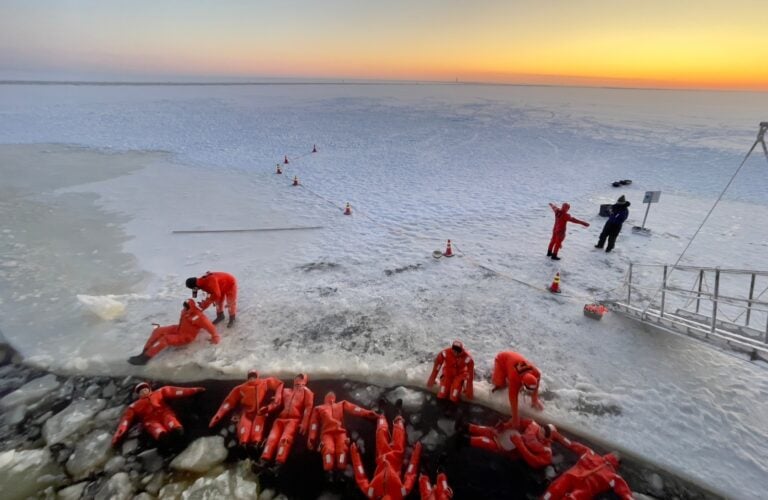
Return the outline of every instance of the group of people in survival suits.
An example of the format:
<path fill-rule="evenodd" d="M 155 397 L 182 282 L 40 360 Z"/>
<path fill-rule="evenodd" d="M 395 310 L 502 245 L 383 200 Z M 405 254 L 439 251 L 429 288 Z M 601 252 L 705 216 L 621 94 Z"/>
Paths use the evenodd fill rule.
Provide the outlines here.
<path fill-rule="evenodd" d="M 162 326 L 153 323 L 153 330 L 141 353 L 128 359 L 129 363 L 136 365 L 143 365 L 169 346 L 182 346 L 193 342 L 201 330 L 205 330 L 210 336 L 210 341 L 215 344 L 219 344 L 220 338 L 215 325 L 224 320 L 224 305 L 226 300 L 229 315 L 228 328 L 232 327 L 236 321 L 237 299 L 237 281 L 233 275 L 223 272 L 208 272 L 200 277 L 191 277 L 186 280 L 186 287 L 192 289 L 192 298 L 184 299 L 179 320 L 177 324 Z M 203 312 L 213 304 L 216 308 L 216 317 L 211 321 Z M 195 301 L 200 290 L 208 294 L 203 301 Z"/>
<path fill-rule="evenodd" d="M 398 410 L 391 427 L 381 408 L 375 411 L 344 401 L 337 401 L 334 392 L 326 393 L 323 404 L 314 406 L 314 393 L 307 387 L 308 376 L 302 373 L 294 377 L 292 388 L 286 388 L 281 380 L 273 377 L 262 378 L 256 370 L 250 370 L 246 382 L 233 388 L 209 422 L 212 429 L 231 413 L 236 424 L 238 442 L 244 446 L 263 446 L 261 458 L 265 463 L 275 462 L 280 465 L 285 463 L 298 433 L 306 437 L 308 449 L 320 452 L 323 468 L 330 476 L 335 471 L 345 471 L 351 462 L 357 486 L 369 498 L 403 499 L 409 494 L 416 484 L 422 448 L 420 441 L 414 445 L 405 470 L 407 438 L 400 402 L 396 404 Z M 494 392 L 507 387 L 512 418 L 494 426 L 468 425 L 460 426 L 469 445 L 508 457 L 513 460 L 524 460 L 531 468 L 542 469 L 553 465 L 552 443 L 558 443 L 579 456 L 578 461 L 550 484 L 542 498 L 546 500 L 566 499 L 588 499 L 612 489 L 621 499 L 632 499 L 631 490 L 618 473 L 619 461 L 616 454 L 600 455 L 584 445 L 565 438 L 552 424 L 544 425 L 519 415 L 519 395 L 530 395 L 532 407 L 541 411 L 543 406 L 538 396 L 541 372 L 518 352 L 506 351 L 496 355 L 491 380 Z M 167 401 L 191 396 L 205 390 L 200 387 L 185 388 L 168 386 L 152 391 L 150 385 L 142 381 L 134 390 L 137 399 L 124 412 L 112 441 L 116 446 L 134 422 L 138 421 L 154 439 L 161 440 L 171 434 L 183 432 L 183 428 Z M 437 398 L 458 403 L 463 395 L 465 399 L 473 400 L 474 360 L 459 340 L 437 354 L 427 385 L 430 389 L 438 383 Z M 358 446 L 350 441 L 345 424 L 345 416 L 376 421 L 376 466 L 371 480 L 367 476 Z M 434 486 L 424 473 L 418 477 L 421 498 L 438 500 L 453 498 L 446 474 L 440 473 Z M 265 440 L 266 425 L 271 416 L 272 426 Z"/>

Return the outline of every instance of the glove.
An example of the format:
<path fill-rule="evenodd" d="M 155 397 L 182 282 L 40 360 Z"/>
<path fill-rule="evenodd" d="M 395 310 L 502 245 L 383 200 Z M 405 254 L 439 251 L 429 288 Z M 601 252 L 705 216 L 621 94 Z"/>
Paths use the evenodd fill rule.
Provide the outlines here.
<path fill-rule="evenodd" d="M 216 337 L 212 337 L 210 341 L 211 341 L 212 344 L 218 344 L 220 341 L 220 336 L 214 336 Z"/>

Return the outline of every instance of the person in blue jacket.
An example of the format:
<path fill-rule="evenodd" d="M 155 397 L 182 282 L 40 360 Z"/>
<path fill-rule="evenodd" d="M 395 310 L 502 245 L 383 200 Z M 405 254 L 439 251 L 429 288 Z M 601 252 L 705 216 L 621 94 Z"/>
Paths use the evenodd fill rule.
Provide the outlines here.
<path fill-rule="evenodd" d="M 611 214 L 605 224 L 595 248 L 603 249 L 606 239 L 609 240 L 605 249 L 606 253 L 610 252 L 614 248 L 616 239 L 620 232 L 623 224 L 629 214 L 628 207 L 630 206 L 630 202 L 626 200 L 623 194 L 611 208 Z"/>

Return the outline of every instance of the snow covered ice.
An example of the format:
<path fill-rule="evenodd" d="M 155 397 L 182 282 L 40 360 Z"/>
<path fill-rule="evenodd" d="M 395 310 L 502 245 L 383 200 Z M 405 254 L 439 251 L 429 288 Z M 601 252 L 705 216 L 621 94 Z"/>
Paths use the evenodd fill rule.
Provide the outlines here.
<path fill-rule="evenodd" d="M 242 377 L 249 368 L 289 378 L 299 370 L 316 377 L 344 376 L 385 385 L 424 385 L 436 352 L 460 337 L 475 357 L 478 379 L 476 398 L 498 409 L 506 406 L 506 394 L 490 394 L 486 379 L 497 351 L 511 348 L 525 353 L 544 372 L 544 418 L 587 432 L 740 498 L 758 498 L 768 486 L 768 371 L 693 342 L 650 331 L 611 313 L 598 323 L 582 316 L 585 299 L 620 287 L 628 262 L 674 262 L 751 144 L 768 102 L 767 94 L 449 85 L 363 86 L 153 87 L 7 86 L 0 96 L 1 211 L 6 222 L 0 241 L 1 330 L 32 362 L 59 370 L 117 374 L 142 373 L 159 378 Z M 684 258 L 686 265 L 768 269 L 768 197 L 765 158 L 752 156 Z M 124 360 L 140 351 L 153 323 L 174 324 L 187 291 L 184 278 L 221 269 L 235 274 L 240 282 L 238 323 L 234 329 L 222 328 L 222 343 L 212 347 L 203 336 L 184 350 L 168 350 L 139 372 Z M 629 219 L 612 255 L 593 250 L 604 219 L 597 217 L 599 204 L 612 202 L 622 193 L 632 202 Z M 553 224 L 548 202 L 563 203 L 593 227 L 570 229 L 558 264 L 543 257 Z M 110 297 L 126 306 L 123 314 L 106 321 L 81 305 L 76 296 Z M 223 234 L 172 234 L 171 230 L 299 227 L 322 226 L 322 230 Z M 641 222 L 645 190 L 662 190 L 662 198 L 649 214 L 650 239 L 630 233 L 630 226 Z M 545 287 L 560 270 L 563 289 L 581 301 L 540 293 L 514 280 Z M 450 237 L 459 256 L 452 259 L 432 259 Z M 273 170 L 284 154 L 293 159 L 280 177 Z M 632 178 L 633 185 L 615 190 L 611 181 Z M 354 208 L 351 218 L 341 215 L 346 201 Z M 289 186 L 294 174 L 303 186 Z"/>

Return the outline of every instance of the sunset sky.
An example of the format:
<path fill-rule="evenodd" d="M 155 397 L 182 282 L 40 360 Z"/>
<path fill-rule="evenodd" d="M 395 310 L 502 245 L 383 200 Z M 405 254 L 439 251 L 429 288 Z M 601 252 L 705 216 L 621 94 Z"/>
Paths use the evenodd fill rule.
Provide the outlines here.
<path fill-rule="evenodd" d="M 28 1 L 6 0 L 0 3 L 0 79 L 69 80 L 253 80 L 275 78 L 473 81 L 479 82 L 768 90 L 768 32 L 766 0 L 476 0 L 399 0 L 377 1 L 355 0 L 162 0 L 102 1 L 92 0 Z"/>

